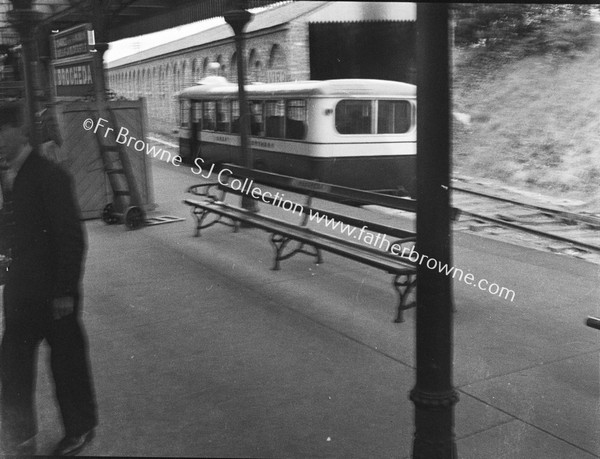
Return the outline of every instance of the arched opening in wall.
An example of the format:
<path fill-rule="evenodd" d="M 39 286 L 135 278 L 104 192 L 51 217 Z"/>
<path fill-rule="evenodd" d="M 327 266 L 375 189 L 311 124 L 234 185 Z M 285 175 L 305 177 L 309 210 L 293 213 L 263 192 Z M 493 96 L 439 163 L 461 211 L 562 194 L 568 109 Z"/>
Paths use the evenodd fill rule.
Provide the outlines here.
<path fill-rule="evenodd" d="M 273 82 L 288 81 L 286 69 L 287 67 L 286 61 L 286 57 L 280 45 L 274 44 L 271 49 L 268 62 L 268 67 L 266 73 L 266 82 Z"/>
<path fill-rule="evenodd" d="M 255 76 L 255 77 L 254 81 L 259 82 L 263 82 L 267 79 L 265 79 L 263 73 L 262 64 L 260 61 L 256 61 L 253 66 L 253 70 L 252 71 Z"/>
<path fill-rule="evenodd" d="M 203 60 L 202 67 L 202 72 L 201 77 L 197 78 L 199 79 L 208 76 L 207 74 L 209 62 L 209 58 L 207 57 L 206 56 Z"/>
<path fill-rule="evenodd" d="M 139 92 L 142 98 L 143 97 L 144 97 L 146 93 L 146 79 L 147 81 L 146 69 L 142 69 L 140 84 L 139 88 Z"/>
<path fill-rule="evenodd" d="M 167 64 L 165 75 L 165 80 L 163 96 L 165 98 L 169 98 L 172 85 L 171 68 L 170 64 Z"/>
<path fill-rule="evenodd" d="M 224 63 L 223 64 L 223 59 L 222 55 L 218 55 L 215 61 L 215 62 L 219 64 L 219 67 L 217 71 L 217 75 L 220 76 L 226 77 L 226 72 L 225 74 L 226 68 L 226 67 Z"/>
<path fill-rule="evenodd" d="M 177 83 L 177 91 L 180 91 L 184 86 L 184 73 L 183 62 L 180 62 L 179 65 Z"/>
<path fill-rule="evenodd" d="M 149 97 L 153 99 L 156 97 L 156 82 L 157 80 L 156 67 L 152 67 L 152 78 L 150 81 L 150 92 Z"/>
<path fill-rule="evenodd" d="M 197 76 L 196 76 L 198 68 L 198 59 L 196 58 L 192 60 L 191 76 L 192 84 L 195 84 L 197 81 Z"/>
<path fill-rule="evenodd" d="M 252 81 L 256 82 L 261 81 L 261 74 L 260 76 L 261 65 L 258 54 L 256 49 L 252 49 L 249 55 L 247 67 L 247 76 L 248 80 L 252 82 Z"/>
<path fill-rule="evenodd" d="M 159 86 L 158 90 L 160 99 L 164 98 L 165 93 L 164 95 L 165 89 L 164 91 L 165 76 L 165 72 L 163 66 L 161 65 L 159 69 Z"/>
<path fill-rule="evenodd" d="M 171 88 L 171 93 L 174 93 L 178 91 L 180 75 L 180 69 L 178 63 L 174 64 L 173 72 L 173 76 Z"/>
<path fill-rule="evenodd" d="M 229 73 L 228 80 L 232 82 L 237 82 L 237 52 L 234 52 L 231 57 L 230 60 L 230 69 Z"/>
<path fill-rule="evenodd" d="M 180 61 L 177 66 L 177 75 L 175 85 L 175 90 L 176 92 L 181 90 L 183 86 L 183 77 L 182 64 Z"/>
<path fill-rule="evenodd" d="M 183 89 L 187 87 L 191 84 L 191 79 L 189 75 L 189 65 L 187 60 L 184 60 L 182 66 L 182 89 Z"/>

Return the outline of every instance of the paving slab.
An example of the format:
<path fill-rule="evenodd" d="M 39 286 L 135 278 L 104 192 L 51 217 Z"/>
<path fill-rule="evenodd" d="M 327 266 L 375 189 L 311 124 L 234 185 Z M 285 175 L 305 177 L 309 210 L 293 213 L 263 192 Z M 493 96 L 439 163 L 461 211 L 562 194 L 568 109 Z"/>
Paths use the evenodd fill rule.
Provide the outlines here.
<path fill-rule="evenodd" d="M 597 456 L 581 450 L 576 446 L 560 440 L 521 421 L 514 420 L 499 426 L 457 441 L 457 448 L 462 459 L 480 459 L 484 458 L 505 459 L 545 458 L 550 459 L 591 459 Z"/>
<path fill-rule="evenodd" d="M 525 422 L 559 438 L 593 455 L 600 456 L 600 387 L 598 383 L 600 351 L 586 354 L 552 363 L 538 366 L 482 382 L 462 387 L 461 390 L 506 412 Z"/>

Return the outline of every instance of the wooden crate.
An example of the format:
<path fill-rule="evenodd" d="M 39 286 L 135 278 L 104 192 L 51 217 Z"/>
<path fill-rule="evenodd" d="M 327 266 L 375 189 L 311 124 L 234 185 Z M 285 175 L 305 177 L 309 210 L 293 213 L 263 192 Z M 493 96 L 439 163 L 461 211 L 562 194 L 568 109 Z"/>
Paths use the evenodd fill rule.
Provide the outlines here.
<path fill-rule="evenodd" d="M 78 101 L 76 102 L 60 102 L 50 109 L 55 111 L 63 142 L 59 149 L 54 143 L 46 143 L 42 149 L 45 154 L 58 162 L 73 175 L 75 186 L 75 190 L 84 219 L 100 218 L 103 208 L 114 199 L 104 168 L 94 131 L 84 129 L 84 121 L 89 118 L 97 121 L 94 102 Z M 146 141 L 146 114 L 145 99 L 134 100 L 110 101 L 110 107 L 114 111 L 118 126 L 111 126 L 109 120 L 103 123 L 106 127 L 111 127 L 117 132 L 123 127 L 129 131 L 128 135 Z M 154 209 L 151 172 L 145 151 L 138 151 L 132 147 L 125 148 L 129 156 L 137 185 L 140 192 L 142 208 L 146 211 Z M 97 130 L 104 135 L 104 126 Z"/>

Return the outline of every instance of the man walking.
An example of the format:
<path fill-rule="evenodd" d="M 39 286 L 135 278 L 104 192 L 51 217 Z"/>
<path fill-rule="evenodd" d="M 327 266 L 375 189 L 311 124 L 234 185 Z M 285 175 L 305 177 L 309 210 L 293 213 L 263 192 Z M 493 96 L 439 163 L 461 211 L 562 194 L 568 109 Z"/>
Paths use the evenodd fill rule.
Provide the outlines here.
<path fill-rule="evenodd" d="M 0 106 L 0 166 L 2 177 L 8 236 L 12 260 L 3 294 L 4 328 L 0 351 L 0 414 L 2 449 L 6 454 L 35 454 L 36 417 L 34 403 L 37 347 L 43 339 L 50 345 L 50 363 L 65 434 L 53 453 L 55 455 L 75 455 L 92 439 L 97 421 L 97 413 L 88 360 L 87 342 L 80 319 L 80 288 L 85 252 L 85 238 L 69 175 L 57 165 L 42 157 L 29 143 L 22 104 L 12 102 Z"/>

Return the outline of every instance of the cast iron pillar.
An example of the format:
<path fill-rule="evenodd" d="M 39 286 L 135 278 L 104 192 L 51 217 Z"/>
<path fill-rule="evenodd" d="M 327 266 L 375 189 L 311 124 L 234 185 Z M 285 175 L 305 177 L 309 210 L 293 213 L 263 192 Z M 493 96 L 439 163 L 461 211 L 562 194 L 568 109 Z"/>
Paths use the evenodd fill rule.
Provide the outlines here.
<path fill-rule="evenodd" d="M 243 8 L 241 0 L 233 1 L 235 7 L 224 14 L 224 18 L 233 30 L 236 49 L 237 63 L 238 97 L 239 108 L 240 146 L 241 161 L 243 166 L 249 168 L 253 168 L 253 161 L 251 149 L 249 147 L 249 116 L 247 100 L 245 89 L 246 74 L 245 69 L 244 46 L 245 39 L 244 32 L 246 25 L 252 20 L 253 14 Z M 254 200 L 244 195 L 241 203 L 243 208 L 256 213 L 258 209 Z"/>
<path fill-rule="evenodd" d="M 450 163 L 450 86 L 448 32 L 448 6 L 444 4 L 417 3 L 417 92 L 418 110 L 417 127 L 417 250 L 422 261 L 417 266 L 416 384 L 409 396 L 415 406 L 415 428 L 412 457 L 416 459 L 453 459 L 457 457 L 454 430 L 454 406 L 459 399 L 452 382 L 453 339 L 451 278 L 436 269 L 429 269 L 422 255 L 437 260 L 438 265 L 452 266 L 450 224 L 450 192 L 449 185 Z"/>
<path fill-rule="evenodd" d="M 107 7 L 102 5 L 101 0 L 93 0 L 90 12 L 90 19 L 94 32 L 96 42 L 94 46 L 93 66 L 94 78 L 93 77 L 95 97 L 97 101 L 103 108 L 106 101 L 106 87 L 104 63 L 104 54 L 109 48 L 107 41 L 108 18 Z"/>
<path fill-rule="evenodd" d="M 22 47 L 21 51 L 24 76 L 24 81 L 25 95 L 27 107 L 27 117 L 29 126 L 30 142 L 32 146 L 37 147 L 39 144 L 39 136 L 36 117 L 37 105 L 35 87 L 35 77 L 32 63 L 37 60 L 35 49 L 36 44 L 35 39 L 36 30 L 43 17 L 43 13 L 35 10 L 31 7 L 31 1 L 24 1 L 18 2 L 13 2 L 14 9 L 9 11 L 7 15 L 9 21 L 18 32 Z"/>

